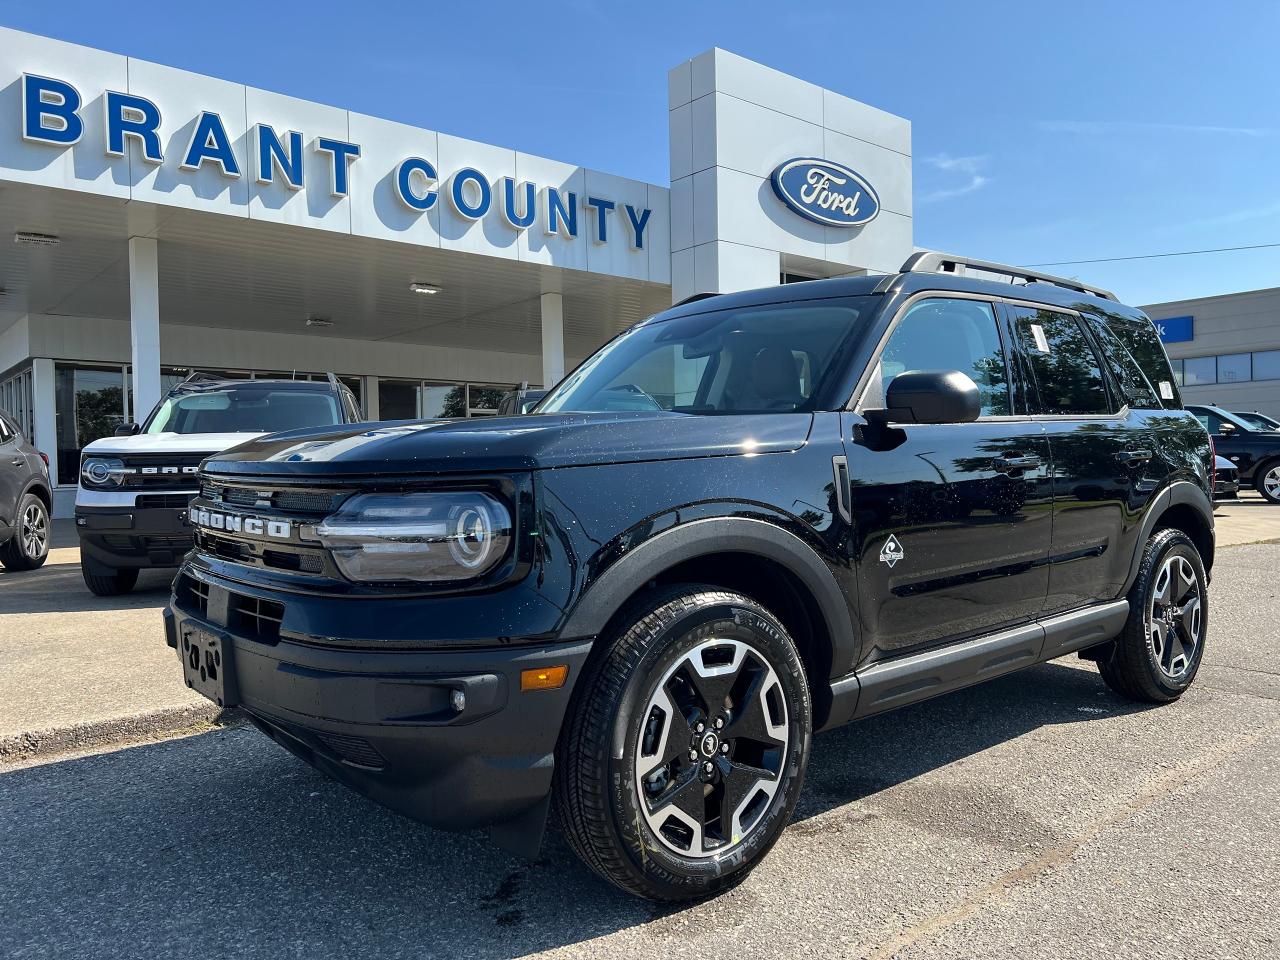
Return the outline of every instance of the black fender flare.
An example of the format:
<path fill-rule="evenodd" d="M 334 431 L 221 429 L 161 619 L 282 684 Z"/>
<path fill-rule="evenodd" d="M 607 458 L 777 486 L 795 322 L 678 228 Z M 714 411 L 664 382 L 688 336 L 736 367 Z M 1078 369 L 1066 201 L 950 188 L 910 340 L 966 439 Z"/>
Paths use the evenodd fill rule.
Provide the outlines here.
<path fill-rule="evenodd" d="M 680 524 L 648 539 L 613 563 L 586 591 L 572 609 L 560 633 L 561 638 L 595 637 L 602 633 L 613 616 L 636 591 L 668 569 L 684 561 L 719 553 L 750 553 L 778 563 L 799 579 L 812 594 L 822 615 L 832 646 L 832 676 L 842 676 L 850 671 L 856 658 L 858 641 L 846 596 L 829 568 L 814 549 L 793 533 L 766 521 L 741 517 L 713 517 Z"/>
<path fill-rule="evenodd" d="M 1154 497 L 1144 517 L 1127 578 L 1119 596 L 1127 595 L 1137 577 L 1145 547 L 1161 516 L 1172 507 L 1186 505 L 1197 511 L 1201 516 L 1212 540 L 1214 533 L 1213 507 L 1210 498 L 1199 485 L 1187 480 L 1178 480 L 1168 485 Z M 1211 557 L 1204 560 L 1211 561 Z"/>

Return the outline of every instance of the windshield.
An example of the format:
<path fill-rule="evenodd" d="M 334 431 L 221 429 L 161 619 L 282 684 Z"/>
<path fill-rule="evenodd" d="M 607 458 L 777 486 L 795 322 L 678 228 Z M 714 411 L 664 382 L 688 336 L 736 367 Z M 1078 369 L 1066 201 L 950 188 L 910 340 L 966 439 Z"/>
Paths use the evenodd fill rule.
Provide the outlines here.
<path fill-rule="evenodd" d="M 1275 431 L 1280 425 L 1280 423 L 1273 419 L 1255 412 L 1256 413 L 1239 413 L 1238 416 L 1247 422 L 1253 427 L 1265 431 Z"/>
<path fill-rule="evenodd" d="M 757 306 L 697 314 L 637 326 L 609 343 L 579 367 L 538 405 L 536 413 L 616 411 L 672 411 L 695 414 L 732 414 L 811 411 L 825 382 L 840 368 L 839 357 L 862 314 L 869 312 L 873 298 L 862 297 Z"/>
<path fill-rule="evenodd" d="M 148 420 L 142 432 L 147 434 L 272 433 L 313 426 L 334 425 L 342 422 L 336 397 L 330 392 L 293 389 L 276 389 L 245 385 L 166 398 Z"/>

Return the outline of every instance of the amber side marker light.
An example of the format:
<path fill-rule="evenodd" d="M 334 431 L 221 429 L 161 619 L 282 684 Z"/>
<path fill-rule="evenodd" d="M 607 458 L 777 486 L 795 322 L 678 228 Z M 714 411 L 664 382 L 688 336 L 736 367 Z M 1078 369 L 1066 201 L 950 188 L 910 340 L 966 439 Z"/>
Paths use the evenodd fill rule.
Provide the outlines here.
<path fill-rule="evenodd" d="M 522 670 L 521 675 L 521 690 L 525 691 L 554 689 L 562 687 L 566 681 L 568 669 L 568 665 L 558 665 L 550 667 Z"/>

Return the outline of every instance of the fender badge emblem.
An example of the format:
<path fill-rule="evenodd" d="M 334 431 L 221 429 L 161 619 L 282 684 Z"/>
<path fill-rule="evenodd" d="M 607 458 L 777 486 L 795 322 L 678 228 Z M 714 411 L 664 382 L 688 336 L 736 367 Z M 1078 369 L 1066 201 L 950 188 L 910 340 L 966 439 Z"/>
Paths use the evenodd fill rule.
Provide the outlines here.
<path fill-rule="evenodd" d="M 887 564 L 890 568 L 894 567 L 896 563 L 904 557 L 904 550 L 894 535 L 891 534 L 885 543 L 879 555 L 879 560 Z"/>

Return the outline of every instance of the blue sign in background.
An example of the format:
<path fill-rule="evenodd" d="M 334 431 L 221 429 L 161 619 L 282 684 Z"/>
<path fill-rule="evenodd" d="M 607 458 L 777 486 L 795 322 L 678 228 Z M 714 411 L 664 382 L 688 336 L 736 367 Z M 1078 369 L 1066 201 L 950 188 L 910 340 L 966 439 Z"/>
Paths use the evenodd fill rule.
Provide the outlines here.
<path fill-rule="evenodd" d="M 1153 321 L 1162 342 L 1167 343 L 1185 342 L 1194 340 L 1194 316 L 1180 316 L 1171 318 L 1159 319 Z"/>

